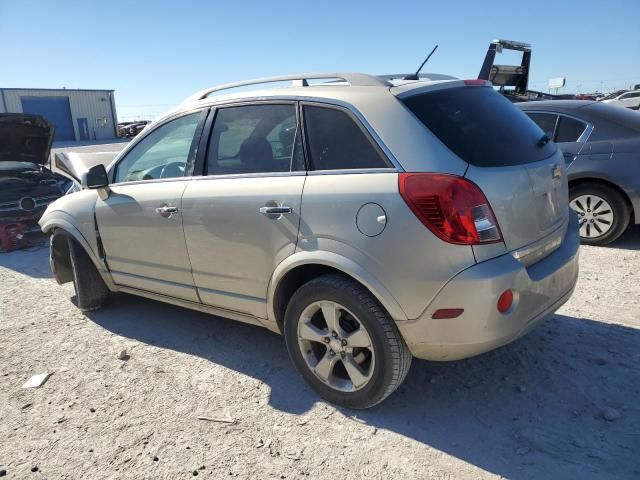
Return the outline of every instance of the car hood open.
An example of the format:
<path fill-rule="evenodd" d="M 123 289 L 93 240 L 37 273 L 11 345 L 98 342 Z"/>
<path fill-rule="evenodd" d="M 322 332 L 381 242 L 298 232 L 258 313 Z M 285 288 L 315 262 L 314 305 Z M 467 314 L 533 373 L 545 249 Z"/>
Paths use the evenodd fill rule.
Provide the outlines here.
<path fill-rule="evenodd" d="M 29 162 L 39 165 L 45 165 L 48 161 L 55 128 L 46 120 L 42 116 L 36 115 L 16 113 L 1 113 L 0 118 L 0 162 Z"/>

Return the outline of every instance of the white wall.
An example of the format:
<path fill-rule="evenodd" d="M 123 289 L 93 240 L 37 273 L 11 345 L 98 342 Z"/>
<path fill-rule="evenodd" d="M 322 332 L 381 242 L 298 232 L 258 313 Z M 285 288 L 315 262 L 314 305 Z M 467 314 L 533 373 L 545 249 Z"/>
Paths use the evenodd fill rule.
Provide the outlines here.
<path fill-rule="evenodd" d="M 107 91 L 73 90 L 13 89 L 0 89 L 0 112 L 22 113 L 21 97 L 27 96 L 34 97 L 60 97 L 68 97 L 76 139 L 80 138 L 76 118 L 87 118 L 90 139 L 95 140 L 111 139 L 116 137 L 116 127 L 117 120 L 115 109 L 111 107 L 113 92 Z M 106 126 L 101 126 L 101 119 L 106 119 Z"/>

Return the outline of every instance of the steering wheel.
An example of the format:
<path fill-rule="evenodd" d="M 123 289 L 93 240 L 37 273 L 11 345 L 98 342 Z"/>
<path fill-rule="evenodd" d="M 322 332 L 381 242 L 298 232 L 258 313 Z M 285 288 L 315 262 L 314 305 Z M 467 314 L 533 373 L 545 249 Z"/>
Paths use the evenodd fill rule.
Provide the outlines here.
<path fill-rule="evenodd" d="M 160 172 L 159 178 L 171 178 L 180 177 L 184 175 L 185 168 L 185 164 L 181 162 L 173 162 L 164 166 Z"/>

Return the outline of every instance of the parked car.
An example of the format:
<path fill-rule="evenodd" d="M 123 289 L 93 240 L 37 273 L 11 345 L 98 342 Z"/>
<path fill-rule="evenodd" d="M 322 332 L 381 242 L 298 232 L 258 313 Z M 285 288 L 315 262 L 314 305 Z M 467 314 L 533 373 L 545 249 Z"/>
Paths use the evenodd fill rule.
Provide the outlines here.
<path fill-rule="evenodd" d="M 630 91 L 626 89 L 619 89 L 621 90 L 616 90 L 605 95 L 603 94 L 597 101 L 601 101 L 613 99 L 628 91 Z"/>
<path fill-rule="evenodd" d="M 149 124 L 151 121 L 146 121 L 127 122 L 123 122 L 118 124 L 118 135 L 124 137 L 133 138 Z"/>
<path fill-rule="evenodd" d="M 47 168 L 54 129 L 43 117 L 36 115 L 4 113 L 0 116 L 0 250 L 5 251 L 19 246 L 24 235 L 31 232 L 40 230 L 37 222 L 49 204 L 63 195 L 73 184 L 68 178 L 52 172 Z"/>
<path fill-rule="evenodd" d="M 609 103 L 607 104 L 628 108 L 634 110 L 638 110 L 640 107 L 640 90 L 631 90 L 627 91 L 624 91 L 618 95 L 611 98 L 607 98 L 600 100 L 603 103 Z"/>
<path fill-rule="evenodd" d="M 440 361 L 466 358 L 505 345 L 533 329 L 571 297 L 577 279 L 579 242 L 577 217 L 569 212 L 567 179 L 562 154 L 526 116 L 483 80 L 401 81 L 399 85 L 374 75 L 335 74 L 279 77 L 216 87 L 195 94 L 132 141 L 108 168 L 98 164 L 82 176 L 85 189 L 52 203 L 40 224 L 51 236 L 52 268 L 58 283 L 74 282 L 78 306 L 85 311 L 105 306 L 111 292 L 126 292 L 262 326 L 283 334 L 293 363 L 308 384 L 325 399 L 346 407 L 365 408 L 381 402 L 403 382 L 413 357 Z M 268 84 L 292 79 L 297 86 L 269 89 Z M 267 87 L 250 92 L 233 88 L 259 83 Z M 308 82 L 340 78 L 341 83 Z"/>
<path fill-rule="evenodd" d="M 580 216 L 580 234 L 583 243 L 591 245 L 605 245 L 617 239 L 631 223 L 640 223 L 640 114 L 599 102 L 581 101 L 545 101 L 520 104 L 516 105 L 522 110 L 556 141 L 563 151 L 568 171 L 570 205 Z"/>

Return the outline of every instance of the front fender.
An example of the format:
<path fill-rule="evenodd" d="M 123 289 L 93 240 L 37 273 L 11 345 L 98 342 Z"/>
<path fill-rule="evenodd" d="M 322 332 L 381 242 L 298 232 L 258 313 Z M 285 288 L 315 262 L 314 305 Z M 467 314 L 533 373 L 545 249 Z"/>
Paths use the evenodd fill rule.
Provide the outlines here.
<path fill-rule="evenodd" d="M 407 320 L 407 316 L 391 293 L 372 275 L 361 266 L 352 260 L 336 253 L 315 250 L 317 251 L 300 251 L 286 258 L 275 269 L 269 284 L 267 303 L 267 314 L 269 322 L 276 326 L 277 322 L 274 306 L 274 296 L 280 282 L 291 270 L 304 265 L 321 265 L 334 268 L 353 278 L 366 287 L 383 306 L 392 318 L 397 321 Z"/>
<path fill-rule="evenodd" d="M 50 234 L 58 229 L 63 230 L 65 235 L 78 242 L 86 252 L 95 266 L 108 288 L 113 291 L 117 289 L 106 266 L 97 254 L 97 244 L 95 239 L 88 239 L 73 223 L 74 218 L 65 212 L 58 210 L 51 211 L 47 210 L 39 222 L 42 230 L 45 234 Z"/>

